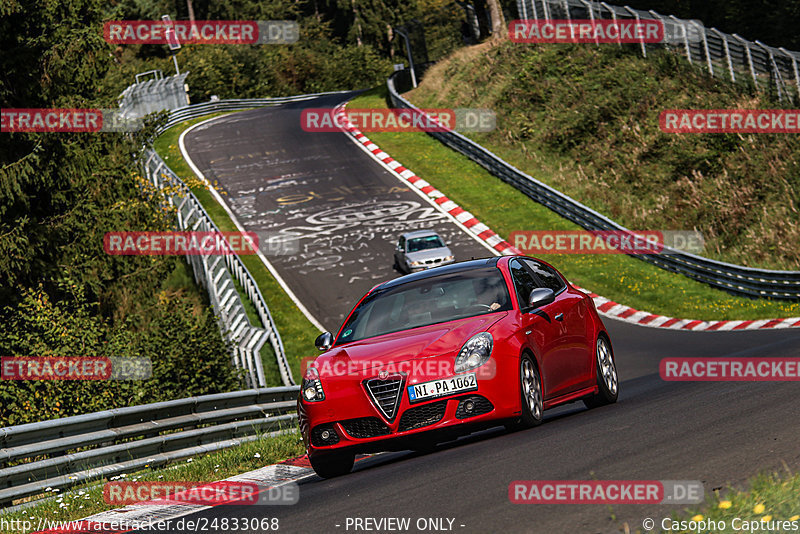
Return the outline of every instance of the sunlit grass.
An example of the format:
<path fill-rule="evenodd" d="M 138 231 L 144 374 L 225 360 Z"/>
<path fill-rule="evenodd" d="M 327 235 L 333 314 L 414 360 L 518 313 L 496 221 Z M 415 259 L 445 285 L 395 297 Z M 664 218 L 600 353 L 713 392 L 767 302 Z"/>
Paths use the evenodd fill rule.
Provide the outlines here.
<path fill-rule="evenodd" d="M 581 255 L 566 254 L 542 256 L 561 270 L 572 282 L 613 300 L 643 311 L 675 317 L 702 320 L 729 320 L 800 317 L 800 303 L 742 298 L 661 269 L 625 255 L 607 254 Z M 503 237 L 508 238 L 512 231 L 541 230 L 579 230 L 578 226 L 563 218 L 492 175 L 469 159 L 443 145 L 425 133 L 406 133 L 366 132 L 367 136 L 389 154 L 471 213 Z M 379 88 L 357 98 L 349 104 L 354 108 L 387 108 L 385 88 Z"/>

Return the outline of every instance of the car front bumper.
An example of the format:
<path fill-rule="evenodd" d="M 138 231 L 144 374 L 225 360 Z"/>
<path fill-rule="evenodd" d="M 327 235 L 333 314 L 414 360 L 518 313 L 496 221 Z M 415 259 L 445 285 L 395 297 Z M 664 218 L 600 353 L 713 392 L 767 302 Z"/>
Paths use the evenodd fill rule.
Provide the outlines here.
<path fill-rule="evenodd" d="M 476 426 L 482 426 L 488 422 L 515 417 L 519 414 L 519 392 L 507 385 L 516 383 L 515 377 L 504 377 L 491 366 L 491 376 L 487 376 L 486 369 L 471 371 L 477 374 L 477 389 L 412 403 L 407 387 L 443 377 L 424 374 L 407 373 L 403 377 L 399 403 L 393 417 L 387 417 L 370 397 L 365 385 L 366 376 L 346 377 L 322 382 L 327 399 L 320 402 L 308 402 L 302 399 L 297 400 L 300 428 L 309 455 L 345 448 L 358 452 L 375 452 L 383 450 L 406 450 L 418 443 L 468 433 Z M 445 377 L 458 376 L 448 372 Z M 449 355 L 446 360 L 454 361 Z"/>

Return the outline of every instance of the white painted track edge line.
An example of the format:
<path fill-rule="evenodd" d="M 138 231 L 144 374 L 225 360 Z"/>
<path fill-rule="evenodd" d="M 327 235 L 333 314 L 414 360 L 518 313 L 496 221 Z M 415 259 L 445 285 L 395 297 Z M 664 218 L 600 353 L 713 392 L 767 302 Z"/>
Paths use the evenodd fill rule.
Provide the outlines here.
<path fill-rule="evenodd" d="M 208 189 L 217 202 L 223 207 L 240 232 L 244 233 L 245 229 L 238 220 L 222 197 L 208 181 L 204 175 L 189 156 L 185 146 L 185 136 L 193 129 L 215 120 L 227 118 L 230 115 L 224 115 L 219 117 L 213 117 L 203 121 L 188 128 L 182 132 L 179 138 L 179 146 L 182 155 L 191 169 L 206 185 Z M 257 255 L 287 295 L 311 323 L 316 328 L 322 333 L 326 330 L 322 325 L 310 312 L 290 288 L 274 267 L 259 249 Z"/>

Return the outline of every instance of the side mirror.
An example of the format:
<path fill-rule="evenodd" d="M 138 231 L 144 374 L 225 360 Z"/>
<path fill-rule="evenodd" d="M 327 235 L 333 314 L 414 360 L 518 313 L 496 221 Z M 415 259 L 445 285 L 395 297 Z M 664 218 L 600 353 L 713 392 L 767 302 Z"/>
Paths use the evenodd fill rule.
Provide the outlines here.
<path fill-rule="evenodd" d="M 333 342 L 333 335 L 329 332 L 325 331 L 316 338 L 315 343 L 316 348 L 321 351 L 326 351 L 332 346 Z"/>
<path fill-rule="evenodd" d="M 555 301 L 555 294 L 553 290 L 548 288 L 536 288 L 531 293 L 528 300 L 528 304 L 531 309 L 536 309 L 551 303 Z"/>

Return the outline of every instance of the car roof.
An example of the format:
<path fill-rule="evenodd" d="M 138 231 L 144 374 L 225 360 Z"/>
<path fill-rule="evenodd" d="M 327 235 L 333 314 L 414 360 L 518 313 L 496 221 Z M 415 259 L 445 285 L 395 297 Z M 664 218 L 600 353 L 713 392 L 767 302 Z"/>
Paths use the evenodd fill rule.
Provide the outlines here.
<path fill-rule="evenodd" d="M 501 257 L 494 256 L 487 258 L 463 261 L 444 266 L 436 267 L 400 277 L 377 286 L 372 290 L 392 288 L 406 283 L 430 278 L 444 274 L 448 274 L 474 270 L 491 266 L 496 266 Z"/>
<path fill-rule="evenodd" d="M 438 232 L 431 230 L 418 230 L 416 231 L 408 232 L 400 235 L 404 238 L 407 239 L 418 237 L 422 237 L 431 236 L 435 235 L 438 236 Z"/>

